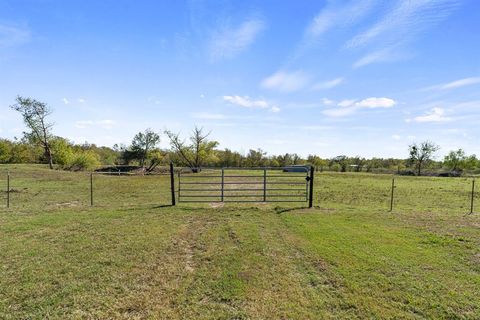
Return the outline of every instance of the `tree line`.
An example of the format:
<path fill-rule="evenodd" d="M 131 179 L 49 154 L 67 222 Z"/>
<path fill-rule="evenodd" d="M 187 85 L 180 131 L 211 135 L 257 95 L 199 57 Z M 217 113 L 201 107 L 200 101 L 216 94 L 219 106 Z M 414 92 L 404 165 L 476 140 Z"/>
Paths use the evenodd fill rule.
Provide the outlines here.
<path fill-rule="evenodd" d="M 0 163 L 47 163 L 51 169 L 55 167 L 70 170 L 94 170 L 104 166 L 125 166 L 130 170 L 136 170 L 146 173 L 151 173 L 173 161 L 178 166 L 186 166 L 197 172 L 203 167 L 281 167 L 295 165 L 314 165 L 317 171 L 362 172 L 393 172 L 410 175 L 421 175 L 426 173 L 441 172 L 445 175 L 460 175 L 465 172 L 480 173 L 480 160 L 474 155 L 468 155 L 461 149 L 449 152 L 442 161 L 434 159 L 439 146 L 434 143 L 427 141 L 410 145 L 408 149 L 408 157 L 404 159 L 384 158 L 367 159 L 359 156 L 349 157 L 342 155 L 332 158 L 323 158 L 313 154 L 303 158 L 294 152 L 281 155 L 269 155 L 261 149 L 250 150 L 245 155 L 229 149 L 218 149 L 219 142 L 209 139 L 210 133 L 201 128 L 195 127 L 188 138 L 184 138 L 180 134 L 167 130 L 161 133 L 148 129 L 136 134 L 129 145 L 117 144 L 111 148 L 88 143 L 76 144 L 66 139 L 53 134 L 53 123 L 47 121 L 52 112 L 48 105 L 34 99 L 19 96 L 11 107 L 21 115 L 27 128 L 22 137 L 11 140 L 0 138 Z M 161 149 L 159 146 L 162 135 L 169 140 L 170 149 Z"/>

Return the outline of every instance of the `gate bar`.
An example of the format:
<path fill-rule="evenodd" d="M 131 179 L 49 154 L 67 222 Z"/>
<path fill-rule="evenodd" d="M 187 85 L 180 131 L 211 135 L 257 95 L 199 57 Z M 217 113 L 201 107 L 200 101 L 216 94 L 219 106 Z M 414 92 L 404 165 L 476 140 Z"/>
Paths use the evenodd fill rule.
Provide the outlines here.
<path fill-rule="evenodd" d="M 222 166 L 221 182 L 221 201 L 225 200 L 224 199 L 224 170 Z"/>
<path fill-rule="evenodd" d="M 313 206 L 313 196 L 314 186 L 313 188 L 314 180 L 314 168 L 312 165 L 310 168 L 310 177 L 309 181 L 310 185 L 309 195 L 309 208 L 312 208 Z"/>
<path fill-rule="evenodd" d="M 266 199 L 266 195 L 267 183 L 267 175 L 266 168 L 264 168 L 263 181 L 263 200 L 265 203 Z"/>

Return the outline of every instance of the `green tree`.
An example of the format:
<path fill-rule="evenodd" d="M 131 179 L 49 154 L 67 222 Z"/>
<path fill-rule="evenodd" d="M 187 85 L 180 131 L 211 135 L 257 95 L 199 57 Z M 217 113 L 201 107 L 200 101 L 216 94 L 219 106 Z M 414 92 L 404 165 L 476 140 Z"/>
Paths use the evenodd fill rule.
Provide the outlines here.
<path fill-rule="evenodd" d="M 9 141 L 5 139 L 0 139 L 0 163 L 10 163 L 12 151 L 12 143 Z"/>
<path fill-rule="evenodd" d="M 463 149 L 459 149 L 454 151 L 450 151 L 444 158 L 443 164 L 452 171 L 461 171 L 466 170 L 473 169 L 477 166 L 477 161 L 476 155 L 467 156 Z"/>
<path fill-rule="evenodd" d="M 251 149 L 248 153 L 245 159 L 245 165 L 249 167 L 258 167 L 265 166 L 266 158 L 266 152 L 260 149 L 255 150 Z"/>
<path fill-rule="evenodd" d="M 337 164 L 340 169 L 341 172 L 346 172 L 347 170 L 348 162 L 348 158 L 344 155 L 339 155 L 341 156 L 337 156 L 331 159 L 329 167 L 330 166 L 334 166 L 332 165 Z"/>
<path fill-rule="evenodd" d="M 132 142 L 130 149 L 136 159 L 139 160 L 141 167 L 144 168 L 146 160 L 148 159 L 151 151 L 156 148 L 160 141 L 160 136 L 151 129 L 146 129 L 144 132 L 140 132 L 135 135 Z"/>
<path fill-rule="evenodd" d="M 417 172 L 417 175 L 420 176 L 423 168 L 431 161 L 435 153 L 440 149 L 439 146 L 429 141 L 425 141 L 419 144 L 415 143 L 409 146 L 409 163 L 415 167 Z"/>
<path fill-rule="evenodd" d="M 52 153 L 53 162 L 63 167 L 66 167 L 70 165 L 74 157 L 74 150 L 71 143 L 66 139 L 59 137 L 53 137 L 50 142 Z"/>

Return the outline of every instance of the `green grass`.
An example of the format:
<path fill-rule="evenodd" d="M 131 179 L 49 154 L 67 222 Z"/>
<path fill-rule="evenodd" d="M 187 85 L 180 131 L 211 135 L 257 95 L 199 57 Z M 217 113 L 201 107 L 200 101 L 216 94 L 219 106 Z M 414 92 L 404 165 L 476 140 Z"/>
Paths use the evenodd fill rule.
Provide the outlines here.
<path fill-rule="evenodd" d="M 95 177 L 95 207 L 89 207 L 89 176 L 85 173 L 71 173 L 21 165 L 0 167 L 0 184 L 4 185 L 6 171 L 11 170 L 12 180 L 11 208 L 0 207 L 0 319 L 82 319 L 86 318 L 165 319 L 366 319 L 400 318 L 405 319 L 480 319 L 480 214 L 467 215 L 471 183 L 469 179 L 398 177 L 394 213 L 388 213 L 391 177 L 382 175 L 325 173 L 316 175 L 316 208 L 308 209 L 286 204 L 227 204 L 218 208 L 207 204 L 183 204 L 169 208 L 169 178 L 164 176 L 142 177 Z"/>

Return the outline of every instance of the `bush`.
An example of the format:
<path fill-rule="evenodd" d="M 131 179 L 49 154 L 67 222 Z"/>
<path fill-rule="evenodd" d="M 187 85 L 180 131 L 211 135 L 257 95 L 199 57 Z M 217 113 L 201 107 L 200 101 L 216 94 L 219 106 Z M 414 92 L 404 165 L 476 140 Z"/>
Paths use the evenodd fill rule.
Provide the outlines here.
<path fill-rule="evenodd" d="M 74 152 L 72 147 L 70 143 L 65 139 L 57 137 L 50 142 L 53 159 L 54 163 L 63 167 L 67 167 L 73 160 L 74 156 Z"/>
<path fill-rule="evenodd" d="M 93 170 L 99 166 L 100 166 L 100 162 L 98 154 L 97 155 L 94 151 L 88 150 L 86 151 L 81 151 L 74 154 L 70 164 L 69 165 L 69 169 L 74 171 L 89 170 Z"/>

